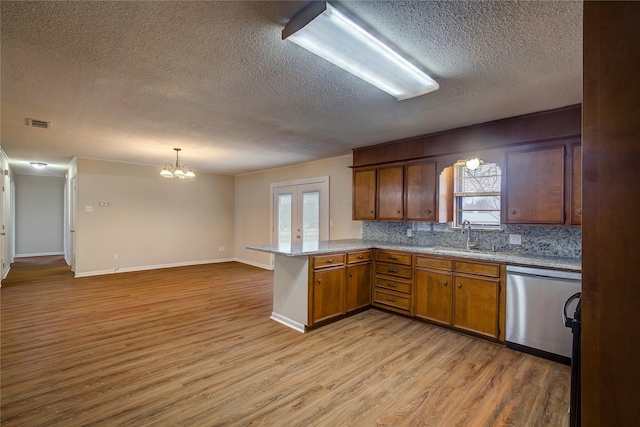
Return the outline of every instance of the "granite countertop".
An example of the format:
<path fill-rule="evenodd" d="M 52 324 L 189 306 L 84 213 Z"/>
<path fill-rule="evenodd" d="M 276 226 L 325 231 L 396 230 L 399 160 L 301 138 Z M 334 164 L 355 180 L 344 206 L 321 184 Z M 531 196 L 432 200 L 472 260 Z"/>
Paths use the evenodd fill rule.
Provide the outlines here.
<path fill-rule="evenodd" d="M 469 251 L 455 248 L 433 247 L 392 243 L 372 240 L 348 239 L 344 240 L 338 240 L 284 244 L 258 245 L 246 247 L 248 249 L 286 256 L 303 256 L 368 249 L 385 249 L 428 254 L 450 256 L 465 258 L 502 262 L 513 265 L 523 265 L 577 271 L 581 271 L 581 258 L 562 258 L 533 255 L 518 254 L 506 252 L 494 252 L 473 250 Z"/>

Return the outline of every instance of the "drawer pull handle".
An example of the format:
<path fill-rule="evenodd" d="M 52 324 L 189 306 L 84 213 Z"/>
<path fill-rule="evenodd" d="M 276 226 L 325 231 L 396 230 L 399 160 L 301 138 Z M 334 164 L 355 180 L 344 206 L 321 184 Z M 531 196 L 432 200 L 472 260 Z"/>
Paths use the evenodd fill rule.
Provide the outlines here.
<path fill-rule="evenodd" d="M 388 272 L 392 273 L 396 273 L 397 271 L 397 269 L 394 269 L 388 268 Z"/>
<path fill-rule="evenodd" d="M 462 288 L 462 284 L 458 283 L 457 287 L 460 288 Z"/>
<path fill-rule="evenodd" d="M 393 283 L 388 283 L 388 286 L 393 287 L 397 287 L 397 285 Z"/>
<path fill-rule="evenodd" d="M 391 260 L 397 260 L 398 258 L 394 256 L 389 255 L 387 258 Z"/>
<path fill-rule="evenodd" d="M 444 281 L 443 284 L 445 286 L 447 286 L 448 282 L 446 281 Z"/>
<path fill-rule="evenodd" d="M 363 259 L 363 257 L 364 256 L 361 255 L 357 256 L 357 259 Z"/>
<path fill-rule="evenodd" d="M 386 300 L 391 302 L 395 302 L 397 301 L 393 298 L 391 298 L 387 297 Z"/>
<path fill-rule="evenodd" d="M 335 262 L 331 259 L 327 260 L 328 263 L 332 263 Z"/>

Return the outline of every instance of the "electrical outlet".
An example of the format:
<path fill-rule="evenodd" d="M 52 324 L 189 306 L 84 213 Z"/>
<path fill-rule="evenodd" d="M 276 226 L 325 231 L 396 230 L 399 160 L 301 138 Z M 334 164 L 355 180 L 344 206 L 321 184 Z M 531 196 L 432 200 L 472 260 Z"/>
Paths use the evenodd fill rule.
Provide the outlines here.
<path fill-rule="evenodd" d="M 520 245 L 521 243 L 521 235 L 517 234 L 509 234 L 509 244 Z"/>
<path fill-rule="evenodd" d="M 119 258 L 118 254 L 116 253 L 113 254 L 113 259 L 116 260 L 120 259 Z"/>
<path fill-rule="evenodd" d="M 88 212 L 93 212 L 93 206 L 85 206 L 85 211 Z"/>
<path fill-rule="evenodd" d="M 225 246 L 219 246 L 218 250 L 221 252 L 224 252 L 225 250 Z"/>
<path fill-rule="evenodd" d="M 408 228 L 410 229 L 407 229 L 406 234 L 407 232 L 407 237 L 412 237 L 412 229 Z"/>

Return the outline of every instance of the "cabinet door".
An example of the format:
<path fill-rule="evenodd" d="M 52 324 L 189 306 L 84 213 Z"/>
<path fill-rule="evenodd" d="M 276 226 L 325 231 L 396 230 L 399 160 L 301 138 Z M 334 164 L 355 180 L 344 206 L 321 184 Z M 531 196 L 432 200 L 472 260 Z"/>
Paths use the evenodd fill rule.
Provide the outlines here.
<path fill-rule="evenodd" d="M 436 199 L 437 195 L 436 182 L 436 162 L 427 162 L 429 163 L 412 164 L 406 165 L 406 219 L 410 221 L 436 221 Z"/>
<path fill-rule="evenodd" d="M 376 207 L 375 203 L 376 199 L 376 169 L 371 169 L 369 170 L 354 170 L 353 175 L 353 210 L 352 215 L 354 220 L 374 220 Z"/>
<path fill-rule="evenodd" d="M 313 276 L 311 318 L 311 323 L 314 324 L 321 321 L 327 320 L 345 313 L 345 297 L 344 293 L 345 285 L 344 278 L 345 272 L 345 268 L 337 268 L 313 272 Z"/>
<path fill-rule="evenodd" d="M 454 276 L 454 304 L 453 325 L 457 327 L 471 331 L 494 338 L 499 338 L 499 281 L 468 277 Z"/>
<path fill-rule="evenodd" d="M 415 316 L 450 325 L 452 321 L 452 275 L 448 273 L 435 272 L 416 269 L 415 277 L 416 277 L 415 300 Z"/>
<path fill-rule="evenodd" d="M 564 200 L 565 176 L 565 146 L 561 145 L 547 148 L 508 152 L 506 156 L 506 189 L 505 222 L 516 224 L 564 224 L 565 220 Z"/>
<path fill-rule="evenodd" d="M 582 193 L 582 160 L 581 145 L 571 145 L 571 186 L 570 190 L 571 194 L 571 225 L 581 225 L 582 211 L 581 199 Z"/>
<path fill-rule="evenodd" d="M 396 166 L 396 167 L 382 168 L 378 169 L 378 197 L 377 199 L 378 209 L 377 220 L 404 220 L 404 166 Z"/>
<path fill-rule="evenodd" d="M 371 281 L 371 263 L 364 263 L 347 267 L 347 275 L 346 279 L 347 283 L 346 290 L 346 312 L 348 312 L 370 305 L 371 301 L 371 290 L 372 286 Z"/>

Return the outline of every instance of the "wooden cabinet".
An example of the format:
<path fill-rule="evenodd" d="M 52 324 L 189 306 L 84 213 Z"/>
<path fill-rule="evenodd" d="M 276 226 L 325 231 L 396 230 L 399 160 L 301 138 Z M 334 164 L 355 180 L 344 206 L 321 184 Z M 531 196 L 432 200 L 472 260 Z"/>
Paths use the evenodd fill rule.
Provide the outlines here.
<path fill-rule="evenodd" d="M 412 314 L 412 255 L 408 253 L 384 250 L 375 250 L 375 274 L 373 290 L 373 305 L 379 307 L 409 315 Z"/>
<path fill-rule="evenodd" d="M 571 170 L 570 187 L 570 223 L 573 225 L 580 225 L 582 221 L 582 148 L 580 144 L 574 144 L 570 146 L 571 150 L 571 161 L 570 165 Z"/>
<path fill-rule="evenodd" d="M 496 263 L 483 262 L 420 255 L 416 257 L 415 276 L 414 312 L 417 317 L 498 340 L 503 340 L 504 306 L 502 290 L 503 274 L 501 265 Z"/>
<path fill-rule="evenodd" d="M 346 296 L 345 311 L 349 313 L 367 306 L 371 305 L 371 275 L 372 265 L 371 250 L 356 252 L 347 254 L 346 281 Z"/>
<path fill-rule="evenodd" d="M 506 155 L 504 219 L 504 223 L 519 224 L 565 224 L 565 144 L 550 147 L 527 149 L 516 151 L 508 151 Z"/>
<path fill-rule="evenodd" d="M 407 221 L 419 221 L 430 222 L 437 221 L 437 188 L 436 163 L 432 161 L 423 161 L 389 166 L 380 166 L 376 168 L 353 169 L 353 187 L 352 216 L 354 220 Z"/>
<path fill-rule="evenodd" d="M 345 254 L 331 254 L 311 257 L 311 265 L 313 270 L 311 275 L 309 296 L 310 300 L 309 309 L 310 325 L 337 317 L 345 314 L 345 268 L 344 266 Z"/>
<path fill-rule="evenodd" d="M 366 169 L 364 170 L 354 170 L 353 175 L 352 216 L 354 220 L 372 220 L 376 219 L 376 206 L 377 184 L 377 178 L 376 169 Z"/>
<path fill-rule="evenodd" d="M 359 310 L 371 304 L 371 282 L 372 250 L 365 250 L 353 252 L 311 256 L 310 260 L 308 320 L 309 326 L 339 318 L 346 314 Z"/>
<path fill-rule="evenodd" d="M 404 200 L 403 196 L 404 188 L 404 166 L 395 166 L 393 167 L 378 168 L 377 209 L 377 220 L 403 221 L 404 217 Z"/>
<path fill-rule="evenodd" d="M 405 187 L 406 207 L 405 216 L 407 221 L 436 221 L 437 217 L 436 213 L 437 209 L 436 201 L 438 196 L 437 191 L 436 162 L 421 162 L 421 163 L 406 164 L 406 179 Z"/>

